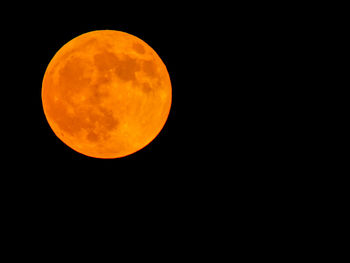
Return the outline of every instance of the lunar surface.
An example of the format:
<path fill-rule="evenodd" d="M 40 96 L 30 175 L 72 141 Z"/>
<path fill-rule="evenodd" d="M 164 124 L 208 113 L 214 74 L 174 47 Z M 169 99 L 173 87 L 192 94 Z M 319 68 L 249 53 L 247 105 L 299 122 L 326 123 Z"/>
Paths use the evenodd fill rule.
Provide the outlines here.
<path fill-rule="evenodd" d="M 110 30 L 100 30 L 83 34 L 66 43 L 55 55 L 47 67 L 42 84 L 42 100 L 44 113 L 51 128 L 58 138 L 74 150 L 88 156 L 98 158 L 118 158 L 132 154 L 148 145 L 159 133 L 163 127 L 168 117 L 171 105 L 172 91 L 169 75 L 165 65 L 155 51 L 142 40 L 134 36 L 123 32 Z"/>

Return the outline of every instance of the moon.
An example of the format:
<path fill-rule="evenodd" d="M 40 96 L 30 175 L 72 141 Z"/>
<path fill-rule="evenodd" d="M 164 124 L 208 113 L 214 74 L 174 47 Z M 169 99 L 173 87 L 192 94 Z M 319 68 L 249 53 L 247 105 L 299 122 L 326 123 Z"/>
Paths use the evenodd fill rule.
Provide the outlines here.
<path fill-rule="evenodd" d="M 165 65 L 159 56 L 149 45 L 139 38 L 124 32 L 112 30 L 97 30 L 80 35 L 65 44 L 54 56 L 48 65 L 43 78 L 41 94 L 42 98 L 43 110 L 49 125 L 58 138 L 69 147 L 82 154 L 96 158 L 109 159 L 123 157 L 134 153 L 145 147 L 159 134 L 166 122 L 170 111 L 172 100 L 172 89 L 169 74 Z"/>

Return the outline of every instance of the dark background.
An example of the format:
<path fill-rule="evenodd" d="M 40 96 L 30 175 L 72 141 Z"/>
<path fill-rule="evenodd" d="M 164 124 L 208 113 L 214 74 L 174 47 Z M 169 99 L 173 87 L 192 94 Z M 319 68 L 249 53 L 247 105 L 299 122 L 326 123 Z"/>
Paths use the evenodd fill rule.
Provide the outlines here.
<path fill-rule="evenodd" d="M 261 247 L 277 248 L 275 243 L 288 247 L 283 240 L 294 235 L 300 244 L 307 232 L 297 224 L 311 229 L 319 219 L 306 221 L 322 195 L 313 193 L 317 182 L 303 175 L 313 173 L 313 167 L 304 168 L 302 164 L 309 162 L 311 154 L 299 138 L 308 138 L 305 125 L 296 126 L 308 85 L 296 77 L 310 72 L 309 62 L 300 56 L 301 49 L 313 50 L 313 46 L 306 47 L 307 37 L 314 30 L 312 25 L 304 30 L 305 34 L 298 38 L 293 35 L 301 32 L 294 24 L 300 20 L 302 7 L 296 13 L 288 6 L 248 3 L 244 6 L 208 2 L 190 3 L 172 2 L 148 3 L 131 2 L 129 6 L 120 2 L 91 2 L 77 3 L 72 2 L 16 3 L 11 6 L 3 5 L 1 11 L 1 23 L 2 101 L 2 163 L 0 187 L 2 219 L 5 219 L 4 229 L 11 233 L 5 243 L 14 250 L 12 258 L 20 253 L 19 243 L 28 250 L 24 255 L 42 256 L 43 251 L 55 256 L 88 243 L 86 247 L 101 243 L 107 253 L 119 248 L 117 241 L 134 250 L 134 240 L 140 241 L 143 247 L 154 246 L 148 253 L 157 254 L 161 251 L 174 258 L 193 252 L 195 259 L 212 254 L 213 260 L 227 252 L 239 250 L 232 240 L 249 250 L 244 256 L 252 254 L 251 244 Z M 172 106 L 168 120 L 162 131 L 152 143 L 138 152 L 125 158 L 109 160 L 90 158 L 75 152 L 65 145 L 54 135 L 45 118 L 41 102 L 41 86 L 46 67 L 57 50 L 74 37 L 96 29 L 121 30 L 141 38 L 157 52 L 167 67 L 172 82 L 173 94 Z M 277 240 L 270 246 L 269 239 Z M 305 123 L 313 119 L 306 116 Z M 61 243 L 57 247 L 51 240 Z"/>

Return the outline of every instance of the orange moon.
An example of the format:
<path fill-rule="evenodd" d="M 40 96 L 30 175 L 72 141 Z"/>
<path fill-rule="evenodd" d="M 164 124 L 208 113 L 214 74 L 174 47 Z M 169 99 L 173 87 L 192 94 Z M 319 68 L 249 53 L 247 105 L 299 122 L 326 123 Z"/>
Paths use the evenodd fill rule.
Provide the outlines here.
<path fill-rule="evenodd" d="M 87 156 L 106 159 L 123 157 L 134 153 L 145 147 L 159 134 L 166 122 L 170 111 L 172 98 L 172 91 L 170 79 L 167 69 L 162 60 L 152 48 L 142 40 L 130 34 L 124 32 L 111 30 L 99 30 L 83 34 L 66 43 L 54 56 L 50 62 L 45 72 L 42 85 L 42 103 L 45 116 L 52 130 L 61 141 L 74 150 Z"/>

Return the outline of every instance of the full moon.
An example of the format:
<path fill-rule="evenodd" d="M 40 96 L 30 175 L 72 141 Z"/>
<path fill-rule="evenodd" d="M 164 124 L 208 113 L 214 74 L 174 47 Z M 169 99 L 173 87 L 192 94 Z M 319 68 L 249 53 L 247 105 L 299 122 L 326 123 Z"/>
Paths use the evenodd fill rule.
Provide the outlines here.
<path fill-rule="evenodd" d="M 125 32 L 110 30 L 99 30 L 86 33 L 76 37 L 64 45 L 54 56 L 48 65 L 43 78 L 41 95 L 44 113 L 51 129 L 61 141 L 74 150 L 80 153 L 91 157 L 107 159 L 123 157 L 134 153 L 145 147 L 159 134 L 166 122 L 171 108 L 172 92 L 170 78 L 166 67 L 161 59 L 153 49 L 141 39 Z"/>

